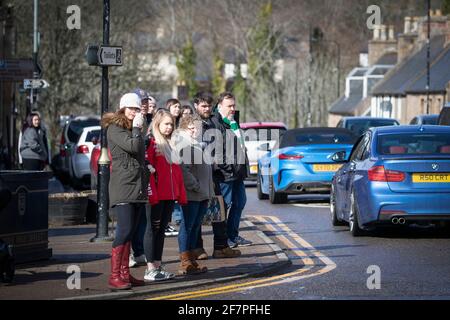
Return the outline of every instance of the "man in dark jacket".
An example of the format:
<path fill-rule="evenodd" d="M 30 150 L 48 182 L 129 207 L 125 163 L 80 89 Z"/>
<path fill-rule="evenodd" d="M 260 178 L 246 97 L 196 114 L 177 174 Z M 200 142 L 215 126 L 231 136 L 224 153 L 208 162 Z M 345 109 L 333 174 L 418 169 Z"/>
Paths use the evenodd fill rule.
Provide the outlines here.
<path fill-rule="evenodd" d="M 247 246 L 253 243 L 239 236 L 239 226 L 242 213 L 246 203 L 246 194 L 244 180 L 247 176 L 247 165 L 248 161 L 244 142 L 244 138 L 238 124 L 234 119 L 234 115 L 236 110 L 236 100 L 232 93 L 226 92 L 219 95 L 217 108 L 210 120 L 216 129 L 220 130 L 222 137 L 222 149 L 218 144 L 216 147 L 215 161 L 216 161 L 215 179 L 219 182 L 221 192 L 226 206 L 229 211 L 227 222 L 228 245 L 232 248 L 239 246 Z"/>
<path fill-rule="evenodd" d="M 236 249 L 231 249 L 228 245 L 228 238 L 226 230 L 227 226 L 226 220 L 219 222 L 212 222 L 212 226 L 214 237 L 214 246 L 213 257 L 218 258 L 232 258 L 240 256 L 241 252 Z M 200 92 L 194 96 L 194 107 L 197 113 L 202 118 L 202 132 L 203 134 L 211 130 L 215 129 L 214 124 L 211 120 L 212 113 L 212 105 L 213 99 L 208 93 Z M 206 259 L 207 255 L 203 248 L 203 243 L 200 230 L 197 248 L 193 251 L 199 259 Z M 213 177 L 213 181 L 215 186 L 215 193 L 220 194 L 220 182 Z M 203 143 L 208 144 L 214 143 L 214 139 L 213 141 L 206 139 L 207 141 L 204 140 Z"/>

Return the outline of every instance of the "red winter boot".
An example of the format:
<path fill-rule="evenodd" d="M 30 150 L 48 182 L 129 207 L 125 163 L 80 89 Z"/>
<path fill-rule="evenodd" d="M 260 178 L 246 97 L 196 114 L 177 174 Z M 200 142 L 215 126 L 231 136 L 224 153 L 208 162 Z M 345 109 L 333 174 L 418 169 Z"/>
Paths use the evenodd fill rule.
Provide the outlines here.
<path fill-rule="evenodd" d="M 120 274 L 123 281 L 129 283 L 133 286 L 144 286 L 145 282 L 142 280 L 135 279 L 130 273 L 129 264 L 129 257 L 131 249 L 131 242 L 127 242 L 124 246 L 124 253 L 122 257 L 122 261 L 120 270 Z"/>
<path fill-rule="evenodd" d="M 113 290 L 121 290 L 130 289 L 131 287 L 130 283 L 123 281 L 121 277 L 121 268 L 122 260 L 124 253 L 124 245 L 112 248 L 111 259 L 111 274 L 109 278 L 109 288 Z"/>

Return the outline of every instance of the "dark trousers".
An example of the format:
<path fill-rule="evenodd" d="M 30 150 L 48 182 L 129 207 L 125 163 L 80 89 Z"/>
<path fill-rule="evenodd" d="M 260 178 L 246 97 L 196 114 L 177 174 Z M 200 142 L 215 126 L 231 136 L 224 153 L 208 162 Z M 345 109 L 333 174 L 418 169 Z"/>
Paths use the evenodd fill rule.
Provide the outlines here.
<path fill-rule="evenodd" d="M 214 238 L 213 237 L 214 246 L 214 250 L 221 250 L 227 247 L 228 247 L 227 238 L 228 240 L 227 231 L 226 233 L 227 227 L 227 223 L 228 222 L 225 221 L 221 222 L 212 222 L 212 227 Z M 203 240 L 201 234 L 202 234 L 201 225 L 200 226 L 199 231 L 197 235 L 197 243 L 196 248 L 203 248 Z"/>
<path fill-rule="evenodd" d="M 148 262 L 162 261 L 162 257 L 165 237 L 165 229 L 167 226 L 171 217 L 174 207 L 175 202 L 172 200 L 167 200 L 163 201 L 160 201 L 157 205 L 151 206 L 151 210 L 147 210 L 146 214 L 147 216 L 147 226 L 144 238 L 144 251 Z"/>
<path fill-rule="evenodd" d="M 22 160 L 23 162 L 23 166 L 24 170 L 40 171 L 44 169 L 45 165 L 45 162 L 41 160 L 35 159 L 27 159 L 23 158 Z"/>
<path fill-rule="evenodd" d="M 178 238 L 180 253 L 196 249 L 197 241 L 200 228 L 203 218 L 206 213 L 207 209 L 208 201 L 189 201 L 188 204 L 182 207 L 182 213 L 183 217 L 181 221 Z"/>
<path fill-rule="evenodd" d="M 139 219 L 137 230 L 132 240 L 132 244 L 133 254 L 136 257 L 140 256 L 145 253 L 144 252 L 144 238 L 147 226 L 147 217 L 146 212 L 147 210 L 151 210 L 150 204 L 146 204 L 141 207 L 141 211 L 140 220 Z"/>
<path fill-rule="evenodd" d="M 118 246 L 123 245 L 128 242 L 132 240 L 135 232 L 136 232 L 139 221 L 139 217 L 141 213 L 141 208 L 144 204 L 136 203 L 131 203 L 127 204 L 123 204 L 117 205 L 112 208 L 117 216 L 117 223 L 113 245 L 114 248 Z"/>

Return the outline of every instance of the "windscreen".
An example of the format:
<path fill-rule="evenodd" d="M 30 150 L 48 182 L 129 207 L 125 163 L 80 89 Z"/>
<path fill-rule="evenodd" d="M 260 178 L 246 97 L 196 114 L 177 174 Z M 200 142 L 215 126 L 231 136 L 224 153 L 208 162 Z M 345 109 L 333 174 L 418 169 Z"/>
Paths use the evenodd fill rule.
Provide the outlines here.
<path fill-rule="evenodd" d="M 323 132 L 304 132 L 288 131 L 284 136 L 281 141 L 280 148 L 285 148 L 285 147 L 305 145 L 320 144 L 355 144 L 356 138 L 353 134 L 349 133 L 341 132 L 329 132 L 331 131 Z"/>
<path fill-rule="evenodd" d="M 416 133 L 418 134 L 410 133 L 405 133 L 403 134 L 384 134 L 378 136 L 377 149 L 377 153 L 384 155 L 402 154 L 413 155 L 440 155 L 445 154 L 450 155 L 450 133 Z"/>
<path fill-rule="evenodd" d="M 100 120 L 96 119 L 88 119 L 84 120 L 74 120 L 70 122 L 67 134 L 70 141 L 71 142 L 77 142 L 82 132 L 83 128 L 93 126 L 99 126 L 100 124 Z"/>

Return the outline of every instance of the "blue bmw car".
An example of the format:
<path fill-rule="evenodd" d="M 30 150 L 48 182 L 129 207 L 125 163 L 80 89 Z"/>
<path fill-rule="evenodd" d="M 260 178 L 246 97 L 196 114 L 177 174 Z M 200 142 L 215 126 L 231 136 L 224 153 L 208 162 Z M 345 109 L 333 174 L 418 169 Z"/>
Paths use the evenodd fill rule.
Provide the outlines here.
<path fill-rule="evenodd" d="M 258 164 L 257 191 L 259 199 L 270 199 L 270 203 L 286 203 L 288 195 L 293 194 L 330 192 L 332 176 L 342 165 L 339 161 L 346 160 L 357 138 L 351 131 L 341 128 L 303 128 L 289 130 L 285 132 L 278 145 L 266 155 L 259 159 Z"/>
<path fill-rule="evenodd" d="M 362 235 L 382 224 L 395 225 L 424 224 L 446 224 L 450 219 L 450 127 L 442 126 L 424 125 L 422 126 L 396 126 L 371 128 L 360 138 L 353 149 L 349 159 L 336 173 L 332 181 L 332 188 L 330 198 L 331 219 L 333 225 L 339 225 L 345 222 L 349 223 L 351 233 L 355 236 Z"/>

